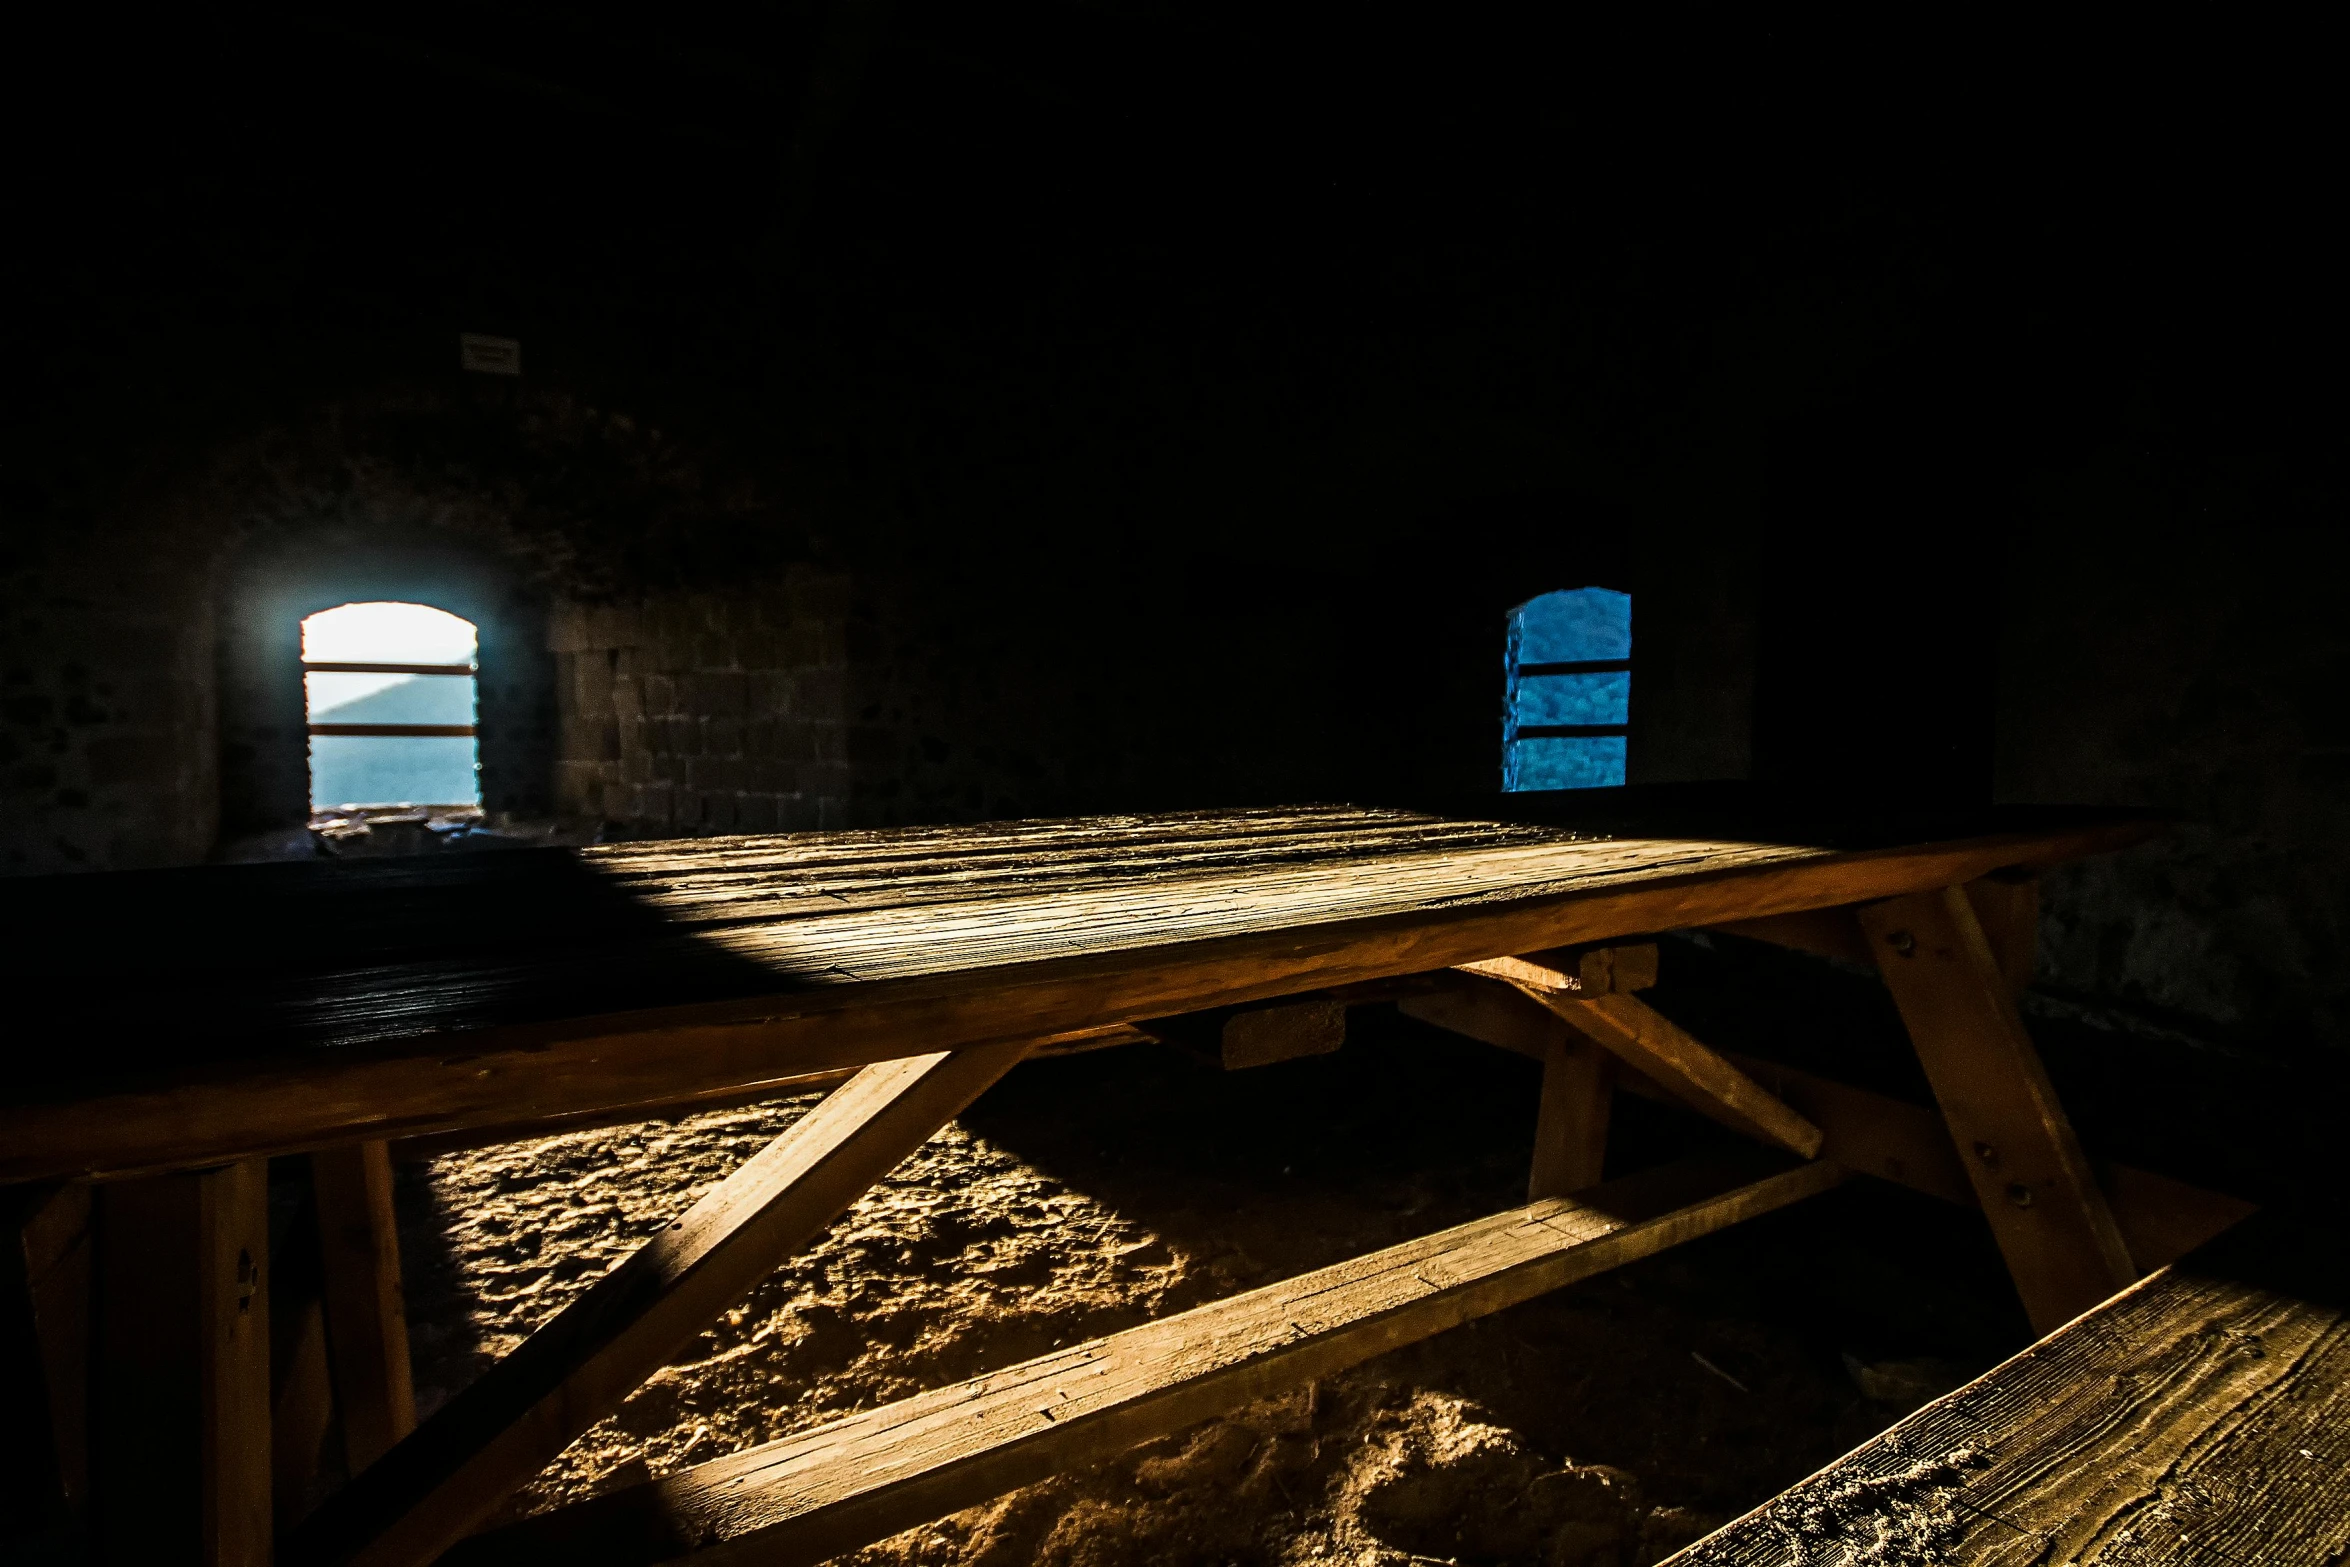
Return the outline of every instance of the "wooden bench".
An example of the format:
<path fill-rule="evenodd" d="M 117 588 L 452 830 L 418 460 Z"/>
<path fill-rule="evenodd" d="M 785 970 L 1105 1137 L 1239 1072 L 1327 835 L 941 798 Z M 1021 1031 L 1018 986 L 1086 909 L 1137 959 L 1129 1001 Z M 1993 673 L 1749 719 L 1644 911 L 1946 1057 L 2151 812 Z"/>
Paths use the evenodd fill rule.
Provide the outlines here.
<path fill-rule="evenodd" d="M 2350 1555 L 2350 1239 L 2304 1224 L 2265 1214 L 2244 1222 L 1670 1560 L 1670 1567 L 1825 1567 L 1829 1564 L 1935 1567 L 2331 1567 Z"/>

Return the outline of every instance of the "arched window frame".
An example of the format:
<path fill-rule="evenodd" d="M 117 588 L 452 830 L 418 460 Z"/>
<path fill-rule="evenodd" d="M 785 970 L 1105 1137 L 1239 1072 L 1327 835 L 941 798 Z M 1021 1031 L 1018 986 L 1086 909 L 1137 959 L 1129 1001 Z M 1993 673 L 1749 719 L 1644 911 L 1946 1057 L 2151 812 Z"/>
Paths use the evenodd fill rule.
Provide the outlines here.
<path fill-rule="evenodd" d="M 1543 594 L 1512 608 L 1507 619 L 1503 749 L 1503 789 L 1512 792 L 1555 788 L 1618 787 L 1626 781 L 1632 661 L 1630 593 L 1589 586 Z M 1590 678 L 1618 674 L 1621 680 L 1598 682 L 1576 702 L 1560 703 L 1557 690 L 1532 683 L 1561 678 L 1590 683 Z M 1603 722 L 1545 722 L 1545 706 L 1598 708 Z M 1528 744 L 1546 741 L 1577 741 L 1563 756 L 1540 757 Z M 1544 619 L 1584 622 L 1580 627 L 1540 624 Z M 1562 652 L 1590 656 L 1555 657 Z"/>
<path fill-rule="evenodd" d="M 312 717 L 309 676 L 324 674 L 389 674 L 416 677 L 462 677 L 467 680 L 467 706 L 478 716 L 480 694 L 479 623 L 441 607 L 412 600 L 357 600 L 304 615 L 305 642 L 311 620 L 363 604 L 394 603 L 431 611 L 468 626 L 474 638 L 474 659 L 463 663 L 435 663 L 393 660 L 346 660 L 301 658 L 305 711 L 305 733 L 310 742 L 322 737 L 361 738 L 454 738 L 479 739 L 479 723 L 379 722 L 321 722 Z M 469 800 L 444 800 L 329 802 L 317 798 L 315 753 L 310 760 L 312 781 L 309 793 L 313 817 L 351 805 L 366 807 L 408 805 L 479 812 L 481 801 L 478 750 Z"/>

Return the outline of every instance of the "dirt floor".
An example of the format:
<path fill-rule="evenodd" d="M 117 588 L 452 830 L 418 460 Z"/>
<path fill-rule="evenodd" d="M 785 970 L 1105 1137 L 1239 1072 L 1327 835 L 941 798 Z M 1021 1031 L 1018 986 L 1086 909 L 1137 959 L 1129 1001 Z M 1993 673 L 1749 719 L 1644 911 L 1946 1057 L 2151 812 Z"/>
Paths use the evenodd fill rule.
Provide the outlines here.
<path fill-rule="evenodd" d="M 1875 1433 L 1917 1403 L 2022 1346 L 2029 1334 L 1979 1219 L 1865 1180 L 1805 1205 L 1492 1317 L 1308 1388 L 864 1549 L 844 1561 L 950 1567 L 1023 1564 L 1498 1563 L 1626 1567 L 1658 1560 Z M 571 1501 L 1521 1202 L 1537 1074 L 1525 1061 L 1365 1008 L 1340 1054 L 1229 1075 L 1157 1046 L 1026 1064 L 742 1303 L 515 1500 L 518 1513 Z M 420 1407 L 428 1412 L 817 1101 L 805 1094 L 764 1105 L 444 1156 L 403 1169 L 400 1192 Z M 1620 1097 L 1611 1175 L 1706 1146 L 1719 1134 L 1693 1117 Z"/>

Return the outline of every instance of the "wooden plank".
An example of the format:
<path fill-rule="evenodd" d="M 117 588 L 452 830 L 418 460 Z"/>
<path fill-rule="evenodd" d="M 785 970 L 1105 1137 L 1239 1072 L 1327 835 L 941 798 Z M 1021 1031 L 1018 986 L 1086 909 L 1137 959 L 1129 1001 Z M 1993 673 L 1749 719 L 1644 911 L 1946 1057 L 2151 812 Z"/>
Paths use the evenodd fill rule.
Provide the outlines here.
<path fill-rule="evenodd" d="M 346 911 L 289 900 L 259 941 L 253 919 L 183 918 L 156 950 L 178 967 L 146 987 L 90 986 L 92 1026 L 124 1063 L 101 1073 L 49 1059 L 0 1091 L 0 1180 L 138 1173 L 237 1156 L 605 1111 L 890 1058 L 909 1037 L 952 1048 L 1260 1001 L 1569 944 L 1864 900 L 2133 842 L 2151 830 L 2141 821 L 2099 821 L 1860 851 L 1767 842 L 1582 837 L 1553 829 L 1359 812 L 1301 828 L 1277 855 L 1244 832 L 1189 848 L 1135 821 L 1047 825 L 983 865 L 944 851 L 908 869 L 912 848 L 982 839 L 868 836 L 838 871 L 820 857 L 846 850 L 787 839 L 531 856 L 450 857 L 502 862 L 464 875 L 507 878 L 522 890 L 453 904 L 386 895 L 365 918 L 388 922 L 349 949 L 296 963 Z M 43 984 L 80 958 L 51 930 L 0 960 L 43 964 Z M 1132 839 L 1165 859 L 1145 875 L 1107 867 Z M 456 870 L 402 865 L 371 873 L 437 887 Z M 338 898 L 346 882 L 306 877 L 252 881 Z M 101 951 L 118 952 L 137 932 L 110 903 Z M 225 952 L 181 935 L 233 926 L 241 944 Z M 285 937 L 266 974 L 238 965 Z"/>
<path fill-rule="evenodd" d="M 93 1431 L 93 1527 L 96 1561 L 108 1563 L 198 1562 L 210 1567 L 265 1567 L 271 1556 L 271 1455 L 267 1262 L 267 1168 L 255 1159 L 207 1172 L 112 1185 L 102 1192 L 99 1222 L 99 1345 Z"/>
<path fill-rule="evenodd" d="M 1238 1070 L 1334 1052 L 1342 1047 L 1347 1033 L 1345 1004 L 1332 999 L 1312 999 L 1268 1007 L 1246 1008 L 1225 1019 L 1220 1030 L 1220 1063 L 1225 1070 Z"/>
<path fill-rule="evenodd" d="M 1462 971 L 1521 984 L 1550 992 L 1587 996 L 1634 992 L 1657 984 L 1660 957 L 1655 942 L 1633 944 L 1572 948 L 1489 959 L 1458 965 Z"/>
<path fill-rule="evenodd" d="M 314 1153 L 310 1160 L 320 1239 L 324 1314 L 347 1467 L 353 1475 L 365 1469 L 415 1426 L 415 1409 L 389 1151 L 381 1141 Z"/>
<path fill-rule="evenodd" d="M 1859 917 L 2034 1326 L 2047 1333 L 2137 1277 L 2130 1255 L 2017 1011 L 2012 986 L 1999 969 L 1964 889 L 1954 887 L 1871 905 Z"/>
<path fill-rule="evenodd" d="M 73 1184 L 17 1192 L 16 1221 L 9 1257 L 0 1262 L 0 1279 L 12 1274 L 10 1343 L 19 1389 L 0 1401 L 13 1438 L 39 1450 L 16 1456 L 15 1480 L 28 1489 L 15 1505 L 30 1506 L 34 1492 L 46 1499 L 40 1505 L 75 1512 L 87 1502 L 89 1482 L 88 1441 L 90 1334 L 94 1256 L 92 1187 Z M 21 1511 L 10 1522 L 36 1527 L 49 1520 Z"/>
<path fill-rule="evenodd" d="M 1697 1110 L 1735 1130 L 1809 1159 L 1818 1153 L 1822 1138 L 1818 1128 L 1760 1087 L 1728 1061 L 1633 995 L 1606 995 L 1582 999 L 1512 983 L 1525 995 L 1551 1009 L 1580 1033 L 1648 1076 Z"/>
<path fill-rule="evenodd" d="M 1346 1000 L 1324 994 L 1292 1001 L 1214 1010 L 1146 1021 L 1139 1030 L 1143 1036 L 1175 1047 L 1226 1070 L 1238 1070 L 1334 1052 L 1344 1045 Z"/>
<path fill-rule="evenodd" d="M 1724 1058 L 1821 1129 L 1820 1156 L 1856 1173 L 1880 1177 L 1957 1206 L 1981 1206 L 1939 1111 L 1746 1054 L 1724 1051 Z M 2092 1167 L 2133 1259 L 2142 1272 L 2163 1266 L 2257 1211 L 2257 1204 L 2125 1165 L 2092 1159 Z M 1501 986 L 1478 986 L 1410 998 L 1398 1004 L 1405 1013 L 1472 1039 L 1542 1060 L 1548 1030 L 1561 1026 L 1547 1010 Z M 1618 1063 L 1614 1086 L 1666 1103 L 1684 1102 L 1651 1079 Z"/>
<path fill-rule="evenodd" d="M 334 1428 L 335 1404 L 323 1303 L 313 1295 L 296 1303 L 273 1301 L 273 1316 L 290 1310 L 295 1318 L 286 1331 L 287 1341 L 273 1371 L 271 1435 L 272 1499 L 278 1532 L 282 1532 L 305 1515 L 319 1485 L 326 1441 Z"/>
<path fill-rule="evenodd" d="M 870 1067 L 848 1082 L 401 1441 L 297 1530 L 281 1555 L 289 1567 L 424 1567 L 682 1349 L 720 1313 L 849 1207 L 864 1192 L 1020 1060 L 1028 1046 L 1018 1043 L 914 1057 Z"/>
<path fill-rule="evenodd" d="M 2271 1567 L 2334 1567 L 2350 1556 L 2350 1252 L 2342 1235 L 2261 1216 L 2114 1298 L 1992 1372 L 1937 1402 L 1670 1560 L 1670 1567 L 1797 1567 L 1824 1562 L 1966 1563 L 1968 1567 L 2207 1567 L 2236 1562 Z"/>
<path fill-rule="evenodd" d="M 1548 1199 L 840 1421 L 653 1482 L 481 1536 L 449 1554 L 446 1566 L 560 1559 L 576 1567 L 654 1561 L 696 1550 L 720 1550 L 714 1560 L 809 1564 L 1344 1368 L 1467 1321 L 1828 1189 L 1842 1172 L 1815 1163 L 1743 1184 L 1721 1166 L 1653 1171 L 1569 1199 Z"/>
<path fill-rule="evenodd" d="M 33 1553 L 41 1536 L 62 1534 L 69 1516 L 56 1421 L 51 1414 L 50 1371 L 45 1362 L 22 1238 L 31 1203 L 46 1193 L 0 1191 L 0 1275 L 0 1554 Z"/>
<path fill-rule="evenodd" d="M 1550 1042 L 1545 1055 L 1534 1149 L 1528 1184 L 1528 1201 L 1565 1196 L 1598 1184 L 1603 1175 L 1612 1100 L 1614 1058 L 1583 1038 L 1559 1037 Z"/>
<path fill-rule="evenodd" d="M 2031 983 L 2036 967 L 2040 909 L 2038 878 L 2027 873 L 2005 872 L 1967 882 L 1964 891 L 1992 953 L 1995 965 L 2013 993 L 2020 997 Z"/>
<path fill-rule="evenodd" d="M 1582 1036 L 1550 1009 L 1507 984 L 1468 981 L 1396 1001 L 1399 1012 L 1432 1025 L 1546 1063 L 1552 1043 L 1561 1040 L 1583 1043 Z"/>

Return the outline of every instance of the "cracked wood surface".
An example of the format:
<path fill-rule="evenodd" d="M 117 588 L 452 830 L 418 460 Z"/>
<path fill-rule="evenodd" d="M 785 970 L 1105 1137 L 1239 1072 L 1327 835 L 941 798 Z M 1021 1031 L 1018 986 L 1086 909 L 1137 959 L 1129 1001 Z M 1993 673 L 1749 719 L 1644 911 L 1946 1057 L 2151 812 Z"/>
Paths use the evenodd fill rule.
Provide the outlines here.
<path fill-rule="evenodd" d="M 2275 1216 L 2257 1216 L 2105 1303 L 1982 1378 L 1921 1410 L 1868 1444 L 1670 1560 L 1668 1567 L 1827 1567 L 1840 1563 L 1967 1567 L 2227 1567 L 2332 1567 L 2350 1556 L 2350 1255 L 2341 1236 Z"/>
<path fill-rule="evenodd" d="M 1476 819 L 1333 806 L 618 845 L 366 863 L 221 867 L 24 881 L 5 915 L 0 964 L 19 990 L 72 998 L 73 1051 L 22 1041 L 0 1086 L 0 1180 L 137 1173 L 345 1143 L 603 1113 L 961 1045 L 1063 1034 L 1430 970 L 1510 953 L 1884 897 L 2120 847 L 2154 830 L 2135 816 L 2037 812 L 1848 828 Z"/>

